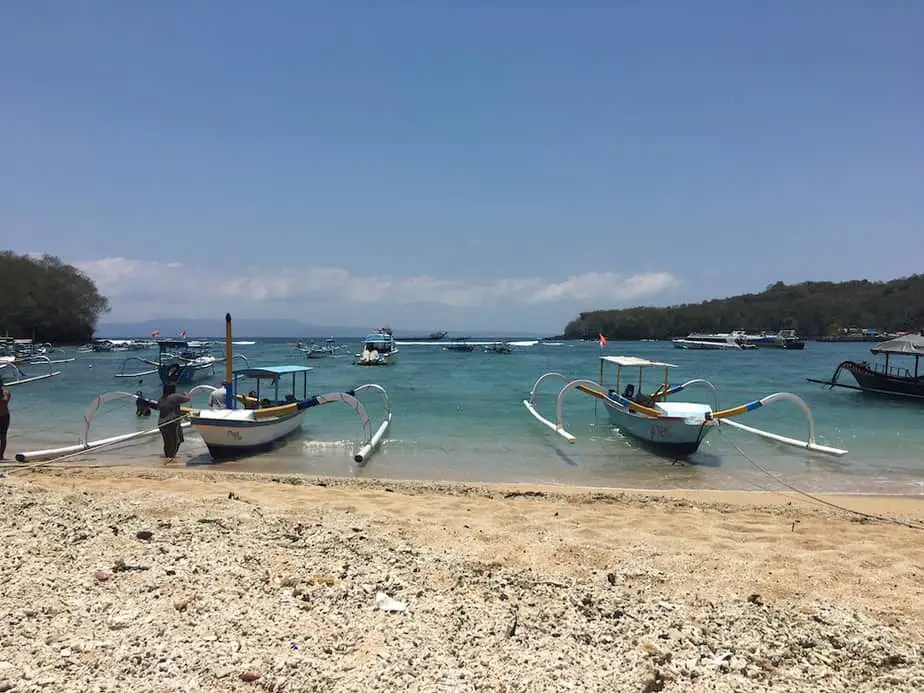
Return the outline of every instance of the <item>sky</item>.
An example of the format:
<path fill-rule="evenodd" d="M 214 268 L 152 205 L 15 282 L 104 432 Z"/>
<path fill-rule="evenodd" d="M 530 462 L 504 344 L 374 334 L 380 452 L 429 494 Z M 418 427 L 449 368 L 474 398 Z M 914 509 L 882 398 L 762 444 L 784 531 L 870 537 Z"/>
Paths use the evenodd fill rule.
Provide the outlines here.
<path fill-rule="evenodd" d="M 700 0 L 508 2 L 504 0 L 351 2 L 170 0 L 159 2 L 4 0 L 0 10 L 0 248 L 55 255 L 87 272 L 113 306 L 105 321 L 137 321 L 167 316 L 286 317 L 317 324 L 556 332 L 581 311 L 639 305 L 665 305 L 763 290 L 776 281 L 888 279 L 924 270 L 924 1 L 904 0 Z"/>

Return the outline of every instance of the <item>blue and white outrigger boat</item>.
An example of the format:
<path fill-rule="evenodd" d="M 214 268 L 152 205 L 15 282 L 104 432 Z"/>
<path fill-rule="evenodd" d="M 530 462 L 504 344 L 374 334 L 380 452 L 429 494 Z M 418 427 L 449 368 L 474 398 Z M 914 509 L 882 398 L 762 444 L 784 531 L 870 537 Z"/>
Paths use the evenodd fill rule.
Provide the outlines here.
<path fill-rule="evenodd" d="M 839 456 L 845 455 L 849 451 L 818 444 L 815 439 L 814 419 L 808 406 L 802 399 L 792 393 L 778 392 L 739 406 L 719 410 L 715 385 L 706 380 L 696 379 L 671 387 L 669 383 L 669 372 L 677 365 L 630 356 L 601 356 L 599 381 L 584 379 L 569 380 L 557 372 L 546 373 L 536 381 L 524 406 L 540 422 L 571 443 L 577 439 L 564 428 L 562 421 L 564 399 L 569 391 L 576 389 L 603 402 L 611 422 L 623 433 L 665 454 L 682 457 L 695 453 L 710 432 L 722 423 L 776 442 L 824 454 Z M 776 434 L 735 422 L 731 418 L 780 400 L 788 400 L 800 407 L 808 421 L 808 438 L 803 441 Z M 539 385 L 552 378 L 567 381 L 556 398 L 556 418 L 554 422 L 542 416 L 536 409 L 535 398 Z M 701 385 L 712 391 L 713 404 L 673 401 L 666 399 L 693 385 Z M 642 393 L 643 372 L 650 368 L 664 369 L 663 383 L 649 395 Z M 614 365 L 616 369 L 615 385 L 611 388 L 604 384 L 604 364 Z M 622 375 L 625 368 L 638 369 L 638 377 L 631 382 Z"/>

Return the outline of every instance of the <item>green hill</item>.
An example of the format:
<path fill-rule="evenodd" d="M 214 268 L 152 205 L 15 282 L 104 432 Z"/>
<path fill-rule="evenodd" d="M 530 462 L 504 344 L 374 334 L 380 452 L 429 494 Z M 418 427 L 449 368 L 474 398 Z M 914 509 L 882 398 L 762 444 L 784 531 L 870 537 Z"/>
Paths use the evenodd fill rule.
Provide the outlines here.
<path fill-rule="evenodd" d="M 563 336 L 567 338 L 596 338 L 600 332 L 611 339 L 661 339 L 686 335 L 692 332 L 712 332 L 742 329 L 749 331 L 795 329 L 804 337 L 819 337 L 837 334 L 847 327 L 874 328 L 889 331 L 920 329 L 924 324 L 924 274 L 883 282 L 861 280 L 842 282 L 807 282 L 791 285 L 777 282 L 762 292 L 669 307 L 637 307 L 628 309 L 585 312 L 566 326 Z"/>
<path fill-rule="evenodd" d="M 0 334 L 18 338 L 34 338 L 40 342 L 67 343 L 83 343 L 91 339 L 99 316 L 109 310 L 108 300 L 99 294 L 93 281 L 73 266 L 64 263 L 58 258 L 46 255 L 39 258 L 18 255 L 10 251 L 0 251 Z"/>

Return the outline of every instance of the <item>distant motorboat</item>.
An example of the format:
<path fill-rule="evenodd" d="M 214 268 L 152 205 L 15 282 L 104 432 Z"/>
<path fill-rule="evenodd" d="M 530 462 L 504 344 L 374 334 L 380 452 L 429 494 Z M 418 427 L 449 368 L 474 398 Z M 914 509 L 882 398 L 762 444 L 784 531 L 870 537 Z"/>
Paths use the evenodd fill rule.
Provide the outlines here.
<path fill-rule="evenodd" d="M 363 342 L 362 352 L 355 355 L 354 361 L 355 365 L 370 366 L 378 366 L 389 365 L 395 362 L 399 350 L 390 328 L 385 327 L 378 329 L 366 336 Z"/>
<path fill-rule="evenodd" d="M 791 329 L 788 329 L 773 333 L 762 332 L 756 335 L 745 335 L 745 343 L 761 348 L 768 348 L 790 350 L 801 350 L 805 348 L 805 341 L 799 338 L 795 330 Z"/>
<path fill-rule="evenodd" d="M 312 342 L 299 341 L 295 348 L 305 354 L 307 359 L 318 359 L 333 356 L 343 355 L 343 352 L 348 348 L 344 345 L 339 345 L 333 337 L 325 340 L 323 345 Z"/>
<path fill-rule="evenodd" d="M 444 338 L 449 333 L 446 331 L 437 331 L 433 332 L 426 336 L 406 337 L 400 337 L 401 341 L 438 341 Z"/>
<path fill-rule="evenodd" d="M 475 345 L 469 342 L 469 337 L 462 337 L 460 338 L 455 338 L 448 344 L 443 347 L 444 350 L 458 352 L 471 352 L 475 350 Z"/>
<path fill-rule="evenodd" d="M 716 333 L 712 334 L 692 333 L 685 338 L 671 339 L 674 348 L 693 350 L 736 350 L 757 349 L 755 345 L 747 343 L 747 335 L 742 331 L 734 331 L 730 333 Z"/>

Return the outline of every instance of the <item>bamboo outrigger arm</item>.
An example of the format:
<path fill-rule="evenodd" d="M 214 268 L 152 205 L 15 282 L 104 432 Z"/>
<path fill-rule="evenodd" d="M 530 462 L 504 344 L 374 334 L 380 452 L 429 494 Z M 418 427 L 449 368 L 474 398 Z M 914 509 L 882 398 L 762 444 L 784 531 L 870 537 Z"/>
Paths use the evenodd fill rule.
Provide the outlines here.
<path fill-rule="evenodd" d="M 712 413 L 711 418 L 743 431 L 755 434 L 769 440 L 820 453 L 837 456 L 847 455 L 848 450 L 821 445 L 816 442 L 814 420 L 808 405 L 801 398 L 794 394 L 786 392 L 778 392 L 745 404 Z M 730 420 L 731 417 L 746 413 L 780 400 L 787 400 L 793 402 L 802 410 L 806 417 L 808 426 L 808 437 L 806 441 L 799 440 L 765 431 Z"/>

